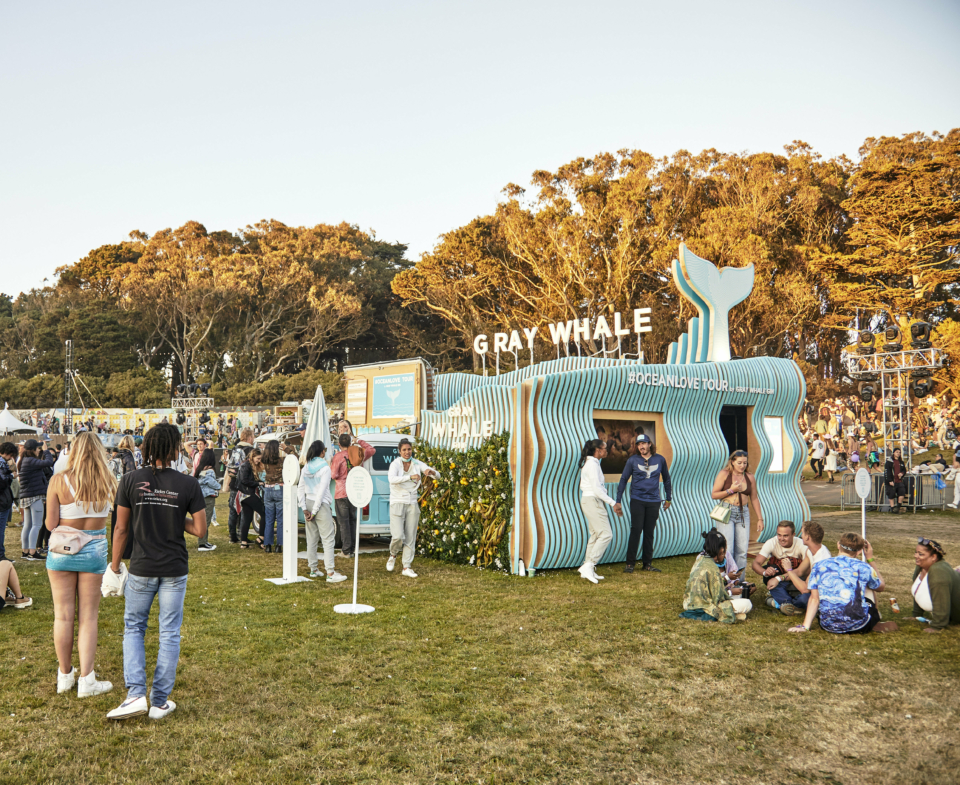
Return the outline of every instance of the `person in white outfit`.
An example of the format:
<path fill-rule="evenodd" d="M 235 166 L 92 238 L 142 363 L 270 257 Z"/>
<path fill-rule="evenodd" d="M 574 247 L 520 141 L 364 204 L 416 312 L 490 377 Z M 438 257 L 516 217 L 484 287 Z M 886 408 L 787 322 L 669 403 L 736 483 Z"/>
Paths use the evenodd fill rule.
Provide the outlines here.
<path fill-rule="evenodd" d="M 324 573 L 319 569 L 317 548 L 318 542 L 322 542 L 326 582 L 337 583 L 347 580 L 346 576 L 335 571 L 335 527 L 332 515 L 331 472 L 330 466 L 324 459 L 326 448 L 322 441 L 316 440 L 310 446 L 306 455 L 306 462 L 298 483 L 298 504 L 304 512 L 305 528 L 307 543 L 307 557 L 311 578 L 324 577 Z"/>
<path fill-rule="evenodd" d="M 945 475 L 945 479 L 947 483 L 953 482 L 954 490 L 952 503 L 948 503 L 947 506 L 952 509 L 957 509 L 960 504 L 960 453 L 955 453 L 952 466 Z"/>
<path fill-rule="evenodd" d="M 596 567 L 612 539 L 612 530 L 604 504 L 616 508 L 616 502 L 605 490 L 605 479 L 599 462 L 607 456 L 607 447 L 601 439 L 587 440 L 583 448 L 579 464 L 580 472 L 581 507 L 586 518 L 590 534 L 587 545 L 584 561 L 578 571 L 584 579 L 596 584 L 605 577 L 596 574 Z"/>
<path fill-rule="evenodd" d="M 391 463 L 388 473 L 388 478 L 390 489 L 390 529 L 391 533 L 390 554 L 386 566 L 387 571 L 393 571 L 397 555 L 402 552 L 402 575 L 411 578 L 418 577 L 411 567 L 414 556 L 420 512 L 418 497 L 418 491 L 423 473 L 432 474 L 439 478 L 440 474 L 437 470 L 414 458 L 412 445 L 410 441 L 404 438 L 399 443 L 400 456 Z"/>

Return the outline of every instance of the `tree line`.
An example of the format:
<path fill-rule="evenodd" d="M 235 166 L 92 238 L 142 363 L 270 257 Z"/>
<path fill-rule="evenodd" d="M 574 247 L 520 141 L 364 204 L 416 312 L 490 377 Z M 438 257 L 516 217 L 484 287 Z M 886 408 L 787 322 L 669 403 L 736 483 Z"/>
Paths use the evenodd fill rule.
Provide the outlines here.
<path fill-rule="evenodd" d="M 63 399 L 64 340 L 73 339 L 74 366 L 105 405 L 160 405 L 184 379 L 212 382 L 214 395 L 231 404 L 269 403 L 285 389 L 316 372 L 336 373 L 345 364 L 423 355 L 441 370 L 479 370 L 472 346 L 474 335 L 651 307 L 653 331 L 642 339 L 646 362 L 660 362 L 693 313 L 675 289 L 668 270 L 680 242 L 721 267 L 755 264 L 755 292 L 730 314 L 731 342 L 736 355 L 794 357 L 804 370 L 812 396 L 834 394 L 849 385 L 840 363 L 852 331 L 923 319 L 935 325 L 934 339 L 954 360 L 938 378 L 941 388 L 960 396 L 960 192 L 958 188 L 960 131 L 866 139 L 855 162 L 843 157 L 826 160 L 803 142 L 793 142 L 780 153 L 733 154 L 709 150 L 658 158 L 636 149 L 576 159 L 554 171 L 534 171 L 529 190 L 510 183 L 493 211 L 448 232 L 416 263 L 406 258 L 406 245 L 382 241 L 350 224 L 291 227 L 270 219 L 236 232 L 209 231 L 198 221 L 96 248 L 80 261 L 58 268 L 55 284 L 13 297 L 0 295 L 0 391 L 15 406 L 57 405 Z M 615 348 L 586 337 L 579 350 L 590 355 Z M 550 342 L 536 343 L 537 361 L 555 356 Z"/>

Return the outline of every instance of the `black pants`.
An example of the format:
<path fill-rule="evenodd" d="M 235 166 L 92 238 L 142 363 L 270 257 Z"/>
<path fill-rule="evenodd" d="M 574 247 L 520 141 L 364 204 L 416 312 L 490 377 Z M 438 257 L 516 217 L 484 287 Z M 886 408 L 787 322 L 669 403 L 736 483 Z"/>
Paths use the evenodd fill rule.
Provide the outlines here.
<path fill-rule="evenodd" d="M 340 534 L 342 545 L 342 553 L 345 555 L 353 555 L 356 546 L 357 524 L 357 518 L 356 509 L 351 503 L 349 499 L 335 499 L 337 518 L 337 524 Z"/>
<path fill-rule="evenodd" d="M 865 634 L 871 632 L 873 629 L 881 620 L 879 612 L 874 603 L 868 598 L 867 600 L 869 617 L 867 624 L 859 629 L 844 634 Z"/>
<path fill-rule="evenodd" d="M 642 538 L 643 545 L 642 558 L 644 566 L 649 566 L 652 562 L 654 530 L 659 516 L 661 505 L 657 502 L 648 503 L 630 499 L 631 527 L 626 557 L 626 563 L 631 566 L 636 564 L 637 552 Z"/>
<path fill-rule="evenodd" d="M 38 550 L 48 546 L 51 532 L 46 525 L 46 508 L 47 510 L 46 500 L 44 500 L 44 509 L 43 522 L 40 527 L 38 535 L 36 547 Z"/>
<path fill-rule="evenodd" d="M 824 464 L 823 459 L 811 459 L 810 464 L 811 468 L 816 476 L 822 476 L 824 468 Z"/>
<path fill-rule="evenodd" d="M 228 522 L 229 536 L 230 542 L 235 542 L 239 541 L 238 531 L 239 529 L 240 517 L 235 509 L 235 502 L 237 491 L 231 490 L 229 493 L 229 499 L 228 503 L 229 509 Z"/>

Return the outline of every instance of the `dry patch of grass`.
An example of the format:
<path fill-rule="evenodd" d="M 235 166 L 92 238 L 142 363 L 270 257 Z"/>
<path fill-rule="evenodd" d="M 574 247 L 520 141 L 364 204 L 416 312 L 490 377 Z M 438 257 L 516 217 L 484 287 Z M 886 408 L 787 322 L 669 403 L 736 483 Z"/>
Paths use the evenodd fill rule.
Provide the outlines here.
<path fill-rule="evenodd" d="M 278 588 L 261 580 L 281 574 L 280 557 L 235 549 L 222 526 L 213 530 L 214 554 L 192 554 L 174 715 L 159 723 L 142 718 L 111 725 L 103 716 L 122 699 L 122 600 L 103 601 L 97 671 L 117 686 L 112 694 L 83 700 L 56 694 L 50 592 L 42 565 L 17 564 L 27 593 L 36 598 L 32 610 L 0 613 L 0 781 L 7 783 L 323 783 L 647 783 L 954 783 L 960 766 L 957 699 L 960 634 L 925 635 L 912 620 L 897 634 L 846 637 L 817 632 L 794 638 L 785 632 L 791 621 L 764 608 L 762 591 L 748 623 L 732 627 L 679 620 L 680 600 L 692 557 L 660 560 L 664 573 L 624 575 L 619 564 L 600 568 L 608 579 L 594 587 L 569 570 L 523 579 L 417 559 L 418 581 L 385 572 L 381 554 L 361 557 L 361 600 L 378 608 L 371 616 L 337 617 L 331 607 L 349 599 L 350 583 L 330 587 L 322 581 Z M 940 539 L 951 557 L 960 557 L 960 516 L 924 513 L 914 516 L 869 515 L 868 529 L 883 573 L 907 617 L 913 546 L 917 533 Z M 860 528 L 857 517 L 824 517 L 830 548 L 843 530 Z M 148 664 L 156 655 L 155 616 L 148 637 Z M 11 530 L 6 541 L 13 548 L 20 529 Z"/>

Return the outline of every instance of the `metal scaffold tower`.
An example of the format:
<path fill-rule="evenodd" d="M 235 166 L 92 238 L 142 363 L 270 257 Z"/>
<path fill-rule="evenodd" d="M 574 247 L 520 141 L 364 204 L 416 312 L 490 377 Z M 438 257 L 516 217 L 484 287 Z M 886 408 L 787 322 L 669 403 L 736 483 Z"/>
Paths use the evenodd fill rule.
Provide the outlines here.
<path fill-rule="evenodd" d="M 930 325 L 919 321 L 911 326 L 911 348 L 903 349 L 901 331 L 894 326 L 879 334 L 885 339 L 881 352 L 877 352 L 874 345 L 877 336 L 868 331 L 859 332 L 857 353 L 846 356 L 849 376 L 860 382 L 861 397 L 868 401 L 876 392 L 875 383 L 879 381 L 882 406 L 882 431 L 885 455 L 889 457 L 899 447 L 908 470 L 912 468 L 913 416 L 912 398 L 922 399 L 933 391 L 932 375 L 944 366 L 944 353 L 931 345 L 929 339 Z"/>
<path fill-rule="evenodd" d="M 65 370 L 64 395 L 65 405 L 63 423 L 63 433 L 68 436 L 73 434 L 73 421 L 72 398 L 73 374 L 72 340 L 66 340 L 65 345 Z"/>

